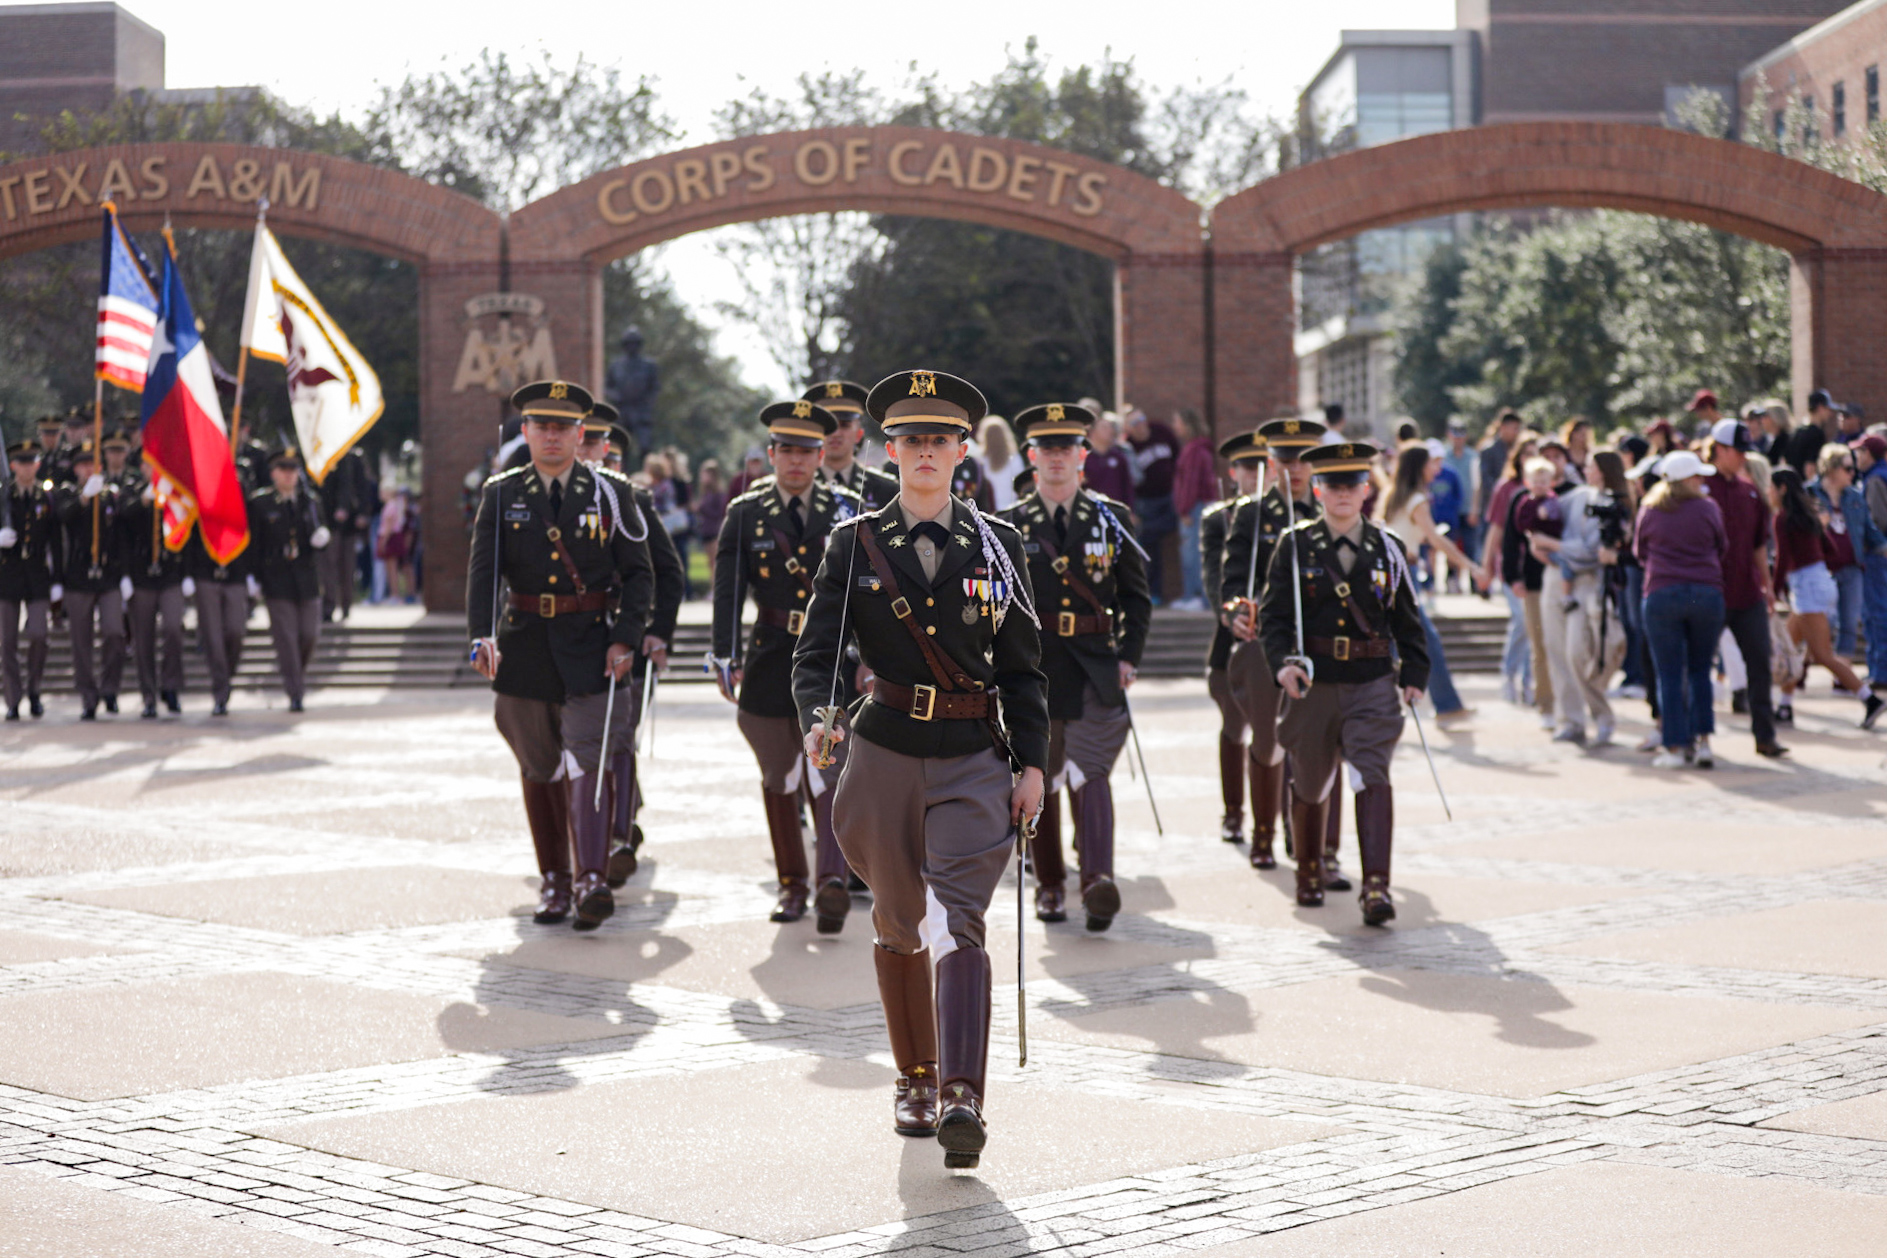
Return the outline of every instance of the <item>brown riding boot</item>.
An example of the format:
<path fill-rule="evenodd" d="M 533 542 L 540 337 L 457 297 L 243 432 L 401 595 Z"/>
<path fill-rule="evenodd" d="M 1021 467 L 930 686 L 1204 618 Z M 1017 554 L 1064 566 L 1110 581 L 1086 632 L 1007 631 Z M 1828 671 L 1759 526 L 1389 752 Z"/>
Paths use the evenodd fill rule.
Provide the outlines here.
<path fill-rule="evenodd" d="M 1037 879 L 1035 898 L 1037 919 L 1049 924 L 1066 921 L 1065 900 L 1066 869 L 1061 842 L 1060 807 L 1060 792 L 1050 789 L 1045 795 L 1034 838 L 1030 845 L 1030 861 Z"/>
<path fill-rule="evenodd" d="M 961 946 L 941 959 L 936 970 L 941 1090 L 936 1140 L 945 1150 L 945 1168 L 964 1169 L 976 1167 L 988 1136 L 982 1112 L 991 1010 L 991 964 L 986 950 Z"/>
<path fill-rule="evenodd" d="M 636 873 L 639 862 L 638 855 L 643 836 L 635 818 L 641 805 L 635 753 L 629 748 L 611 756 L 608 786 L 605 793 L 609 808 L 611 850 L 607 870 L 607 881 L 612 888 L 621 887 Z"/>
<path fill-rule="evenodd" d="M 1121 907 L 1120 893 L 1114 878 L 1115 815 L 1110 781 L 1104 777 L 1089 779 L 1074 795 L 1076 818 L 1076 845 L 1079 856 L 1083 907 L 1087 915 L 1086 926 L 1089 931 L 1100 932 L 1108 929 Z"/>
<path fill-rule="evenodd" d="M 1342 774 L 1339 766 L 1326 801 L 1323 868 L 1326 891 L 1350 891 L 1353 885 L 1340 871 L 1338 858 L 1341 830 L 1342 806 Z"/>
<path fill-rule="evenodd" d="M 1243 837 L 1243 804 L 1246 752 L 1244 745 L 1235 739 L 1229 739 L 1221 732 L 1219 743 L 1219 762 L 1223 807 L 1221 839 L 1229 843 L 1239 843 Z"/>
<path fill-rule="evenodd" d="M 571 909 L 570 837 L 568 823 L 568 797 L 563 782 L 540 783 L 526 778 L 522 780 L 524 805 L 542 880 L 539 901 L 532 919 L 539 924 L 553 924 L 563 921 Z"/>
<path fill-rule="evenodd" d="M 608 846 L 607 799 L 601 807 L 596 803 L 595 781 L 589 774 L 569 782 L 571 830 L 577 873 L 573 889 L 575 921 L 572 926 L 579 931 L 592 931 L 615 912 L 613 894 L 607 882 Z"/>
<path fill-rule="evenodd" d="M 1303 907 L 1321 907 L 1324 902 L 1325 885 L 1321 846 L 1314 837 L 1323 834 L 1325 827 L 1325 811 L 1329 806 L 1328 801 L 1313 803 L 1293 793 L 1291 804 L 1294 833 L 1303 837 L 1299 844 L 1296 862 L 1296 902 Z"/>
<path fill-rule="evenodd" d="M 777 923 L 797 922 L 805 915 L 809 894 L 807 862 L 796 793 L 770 793 L 763 788 L 763 802 L 781 890 L 770 920 Z"/>
<path fill-rule="evenodd" d="M 1250 852 L 1250 865 L 1257 870 L 1273 870 L 1277 864 L 1273 851 L 1274 842 L 1283 793 L 1284 765 L 1280 764 L 1253 764 L 1250 785 L 1253 815 L 1253 831 Z"/>
<path fill-rule="evenodd" d="M 816 837 L 814 883 L 817 888 L 814 903 L 816 931 L 821 934 L 836 934 L 841 932 L 852 905 L 852 897 L 848 888 L 850 871 L 836 839 L 832 817 L 834 789 L 829 786 L 812 801 Z"/>
<path fill-rule="evenodd" d="M 1371 926 L 1380 926 L 1395 918 L 1396 912 L 1389 892 L 1391 851 L 1393 838 L 1393 788 L 1386 784 L 1366 787 L 1356 795 L 1355 805 L 1363 874 L 1363 888 L 1359 898 L 1364 922 Z"/>
<path fill-rule="evenodd" d="M 873 950 L 878 984 L 892 1051 L 899 1073 L 894 1092 L 894 1130 L 900 1135 L 929 1136 L 936 1134 L 938 1099 L 937 1031 L 928 950 L 905 956 L 876 946 Z"/>

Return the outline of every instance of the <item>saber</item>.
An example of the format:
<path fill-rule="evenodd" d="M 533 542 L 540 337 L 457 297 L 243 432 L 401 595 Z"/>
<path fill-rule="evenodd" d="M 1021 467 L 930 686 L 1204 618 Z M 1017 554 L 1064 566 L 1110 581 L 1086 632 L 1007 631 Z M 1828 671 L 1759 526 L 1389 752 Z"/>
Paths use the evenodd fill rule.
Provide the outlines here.
<path fill-rule="evenodd" d="M 1146 767 L 1136 724 L 1133 719 L 1131 707 L 1123 691 L 1123 706 L 1126 711 L 1129 723 L 1129 730 L 1135 754 L 1139 761 L 1140 771 L 1140 779 L 1144 783 L 1149 803 L 1156 825 L 1156 833 L 1163 836 L 1164 830 L 1154 797 L 1149 774 Z"/>
<path fill-rule="evenodd" d="M 609 733 L 616 690 L 616 678 L 606 659 L 606 683 L 607 693 L 606 706 L 599 757 L 593 806 L 601 810 L 605 775 L 603 767 L 607 762 L 609 754 Z"/>
<path fill-rule="evenodd" d="M 645 657 L 645 667 L 643 700 L 641 716 L 637 728 L 636 751 L 640 753 L 643 735 L 647 734 L 649 755 L 653 759 L 653 726 L 654 690 L 656 679 L 653 657 Z"/>
<path fill-rule="evenodd" d="M 1295 654 L 1282 661 L 1285 666 L 1295 665 L 1305 673 L 1307 684 L 1314 681 L 1314 665 L 1305 652 L 1301 587 L 1300 553 L 1295 534 L 1296 521 L 1293 489 L 1288 475 L 1281 478 L 1281 496 L 1285 503 L 1287 515 L 1287 532 L 1283 540 L 1289 544 L 1291 552 L 1293 580 L 1292 585 L 1295 633 Z"/>
<path fill-rule="evenodd" d="M 1027 1066 L 1026 997 L 1026 973 L 1025 969 L 1027 850 L 1036 835 L 1038 814 L 1024 820 L 1017 830 L 1017 879 L 1018 939 L 1017 972 L 1018 1000 L 1018 1040 L 1019 1068 Z"/>
<path fill-rule="evenodd" d="M 1422 747 L 1447 819 L 1452 822 L 1452 814 L 1433 758 L 1417 708 L 1412 702 L 1406 706 L 1414 721 Z"/>

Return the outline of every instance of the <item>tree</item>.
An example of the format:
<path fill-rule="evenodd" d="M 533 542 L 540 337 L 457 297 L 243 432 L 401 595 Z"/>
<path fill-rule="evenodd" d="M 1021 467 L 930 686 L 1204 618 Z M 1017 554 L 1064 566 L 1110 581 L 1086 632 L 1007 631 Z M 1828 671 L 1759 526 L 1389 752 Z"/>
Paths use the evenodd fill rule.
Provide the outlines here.
<path fill-rule="evenodd" d="M 1411 294 L 1402 313 L 1408 321 L 1401 333 L 1395 380 L 1403 409 L 1428 432 L 1439 435 L 1456 408 L 1451 390 L 1472 384 L 1476 376 L 1467 360 L 1442 353 L 1441 343 L 1455 321 L 1454 303 L 1458 299 L 1468 260 L 1463 249 L 1451 243 L 1438 246 L 1428 257 L 1419 286 Z"/>

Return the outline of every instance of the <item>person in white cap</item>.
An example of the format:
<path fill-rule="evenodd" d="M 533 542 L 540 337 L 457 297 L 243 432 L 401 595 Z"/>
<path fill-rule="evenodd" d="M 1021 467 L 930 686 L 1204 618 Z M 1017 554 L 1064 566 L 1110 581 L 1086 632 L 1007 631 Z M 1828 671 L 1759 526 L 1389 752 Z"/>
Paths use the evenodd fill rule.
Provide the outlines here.
<path fill-rule="evenodd" d="M 1686 450 L 1663 455 L 1658 467 L 1663 480 L 1647 495 L 1634 531 L 1634 551 L 1645 572 L 1645 626 L 1657 680 L 1662 749 L 1652 763 L 1658 768 L 1712 767 L 1709 737 L 1714 731 L 1712 660 L 1724 619 L 1723 562 L 1729 547 L 1721 511 L 1704 486 L 1718 472 Z"/>

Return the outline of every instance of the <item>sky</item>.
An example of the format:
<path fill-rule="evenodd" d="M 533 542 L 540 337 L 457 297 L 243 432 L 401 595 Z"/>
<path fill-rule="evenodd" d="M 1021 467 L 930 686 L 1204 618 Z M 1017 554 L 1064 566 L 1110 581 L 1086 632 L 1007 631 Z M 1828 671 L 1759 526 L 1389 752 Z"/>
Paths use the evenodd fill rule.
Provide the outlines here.
<path fill-rule="evenodd" d="M 685 133 L 677 148 L 712 138 L 712 114 L 723 103 L 756 87 L 785 94 L 800 73 L 865 67 L 893 87 L 911 64 L 955 87 L 988 77 L 1032 35 L 1055 67 L 1089 63 L 1108 53 L 1132 60 L 1143 82 L 1153 89 L 1229 82 L 1248 93 L 1258 114 L 1287 115 L 1299 91 L 1335 49 L 1342 29 L 1452 28 L 1454 0 L 1329 0 L 1313 5 L 1265 0 L 1180 6 L 1052 3 L 1045 0 L 969 0 L 906 9 L 883 0 L 845 0 L 792 7 L 735 0 L 603 4 L 579 0 L 458 0 L 450 5 L 399 0 L 332 0 L 310 7 L 259 6 L 252 0 L 120 0 L 124 8 L 166 35 L 167 87 L 261 85 L 288 103 L 357 115 L 388 85 L 416 72 L 460 67 L 488 47 L 533 55 L 546 48 L 563 65 L 581 56 L 654 81 L 660 105 Z M 756 340 L 715 317 L 712 303 L 740 296 L 732 274 L 704 234 L 662 245 L 657 261 L 752 383 L 781 391 L 788 383 Z"/>

